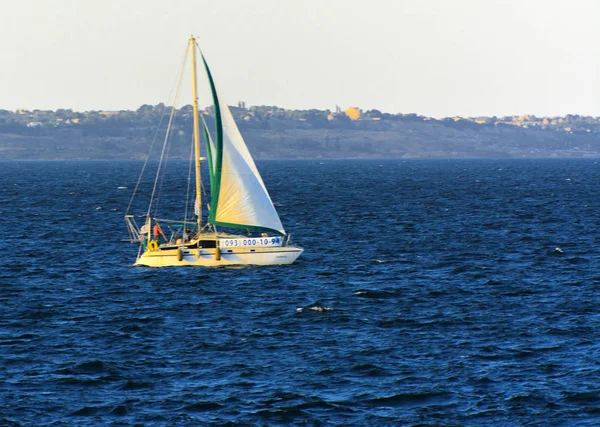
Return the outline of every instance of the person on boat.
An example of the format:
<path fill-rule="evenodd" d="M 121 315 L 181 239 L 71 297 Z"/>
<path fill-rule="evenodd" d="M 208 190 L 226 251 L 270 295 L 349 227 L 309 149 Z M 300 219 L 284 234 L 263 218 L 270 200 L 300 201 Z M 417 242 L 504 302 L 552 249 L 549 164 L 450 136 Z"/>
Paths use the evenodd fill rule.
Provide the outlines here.
<path fill-rule="evenodd" d="M 183 234 L 183 240 L 185 243 L 189 242 L 190 238 L 190 236 L 191 230 L 188 228 L 186 228 Z"/>
<path fill-rule="evenodd" d="M 153 228 L 153 235 L 154 239 L 159 239 L 162 234 L 164 238 L 164 235 L 160 226 L 158 223 L 155 223 L 154 227 Z"/>

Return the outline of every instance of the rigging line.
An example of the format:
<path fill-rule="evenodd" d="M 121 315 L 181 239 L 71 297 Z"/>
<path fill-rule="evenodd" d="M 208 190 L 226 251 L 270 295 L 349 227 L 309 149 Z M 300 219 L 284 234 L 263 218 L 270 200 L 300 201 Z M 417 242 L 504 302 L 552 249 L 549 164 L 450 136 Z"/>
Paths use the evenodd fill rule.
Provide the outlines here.
<path fill-rule="evenodd" d="M 150 212 L 153 201 L 155 201 L 154 208 L 155 216 L 157 216 L 159 202 L 166 173 L 166 169 L 168 162 L 172 138 L 172 133 L 171 129 L 174 125 L 177 113 L 175 105 L 177 105 L 179 96 L 179 90 L 174 100 L 174 105 L 172 109 L 168 127 L 167 128 L 163 148 L 159 162 L 159 167 L 156 175 L 155 182 L 148 213 L 150 216 Z M 160 179 L 160 184 L 155 198 L 156 186 Z"/>
<path fill-rule="evenodd" d="M 135 196 L 147 165 L 153 148 L 159 132 L 161 125 L 166 114 L 165 114 L 167 106 L 163 104 L 163 106 L 160 119 L 147 154 L 141 171 L 135 186 L 126 211 L 126 215 L 128 215 Z M 184 69 L 189 49 L 189 44 L 186 48 L 181 66 L 182 71 Z M 171 90 L 167 98 L 170 99 L 173 93 L 174 87 L 176 85 L 172 85 Z M 181 77 L 179 77 L 178 81 L 181 81 Z"/>
<path fill-rule="evenodd" d="M 157 170 L 149 205 L 147 213 L 147 221 L 150 217 L 151 213 L 152 205 L 156 191 L 158 179 L 160 175 L 162 165 L 166 147 L 168 142 L 172 124 L 175 115 L 177 102 L 179 95 L 185 67 L 185 60 L 182 65 L 177 86 L 176 93 L 169 120 L 161 154 Z M 189 48 L 187 48 L 183 59 L 187 59 Z"/>
<path fill-rule="evenodd" d="M 160 185 L 159 187 L 154 210 L 154 217 L 158 216 L 159 203 L 160 203 L 163 185 L 165 180 L 167 164 L 170 157 L 170 150 L 173 144 L 172 139 L 173 141 L 173 132 L 169 132 L 167 129 L 168 140 L 167 145 L 167 150 L 164 162 L 163 172 L 160 179 Z M 177 110 L 173 117 L 173 122 L 171 126 L 173 127 L 175 124 L 177 116 Z M 175 97 L 175 102 L 178 102 L 178 94 L 176 99 Z"/>

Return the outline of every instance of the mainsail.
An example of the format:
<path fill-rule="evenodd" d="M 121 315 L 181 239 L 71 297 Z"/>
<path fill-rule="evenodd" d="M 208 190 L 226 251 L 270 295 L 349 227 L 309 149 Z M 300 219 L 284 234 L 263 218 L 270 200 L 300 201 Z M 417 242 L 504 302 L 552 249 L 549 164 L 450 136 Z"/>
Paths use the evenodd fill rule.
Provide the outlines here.
<path fill-rule="evenodd" d="M 207 73 L 214 101 L 216 136 L 215 140 L 207 139 L 208 155 L 210 164 L 211 194 L 211 204 L 208 222 L 215 225 L 233 228 L 276 232 L 285 236 L 285 231 L 260 175 L 227 105 L 216 89 L 213 79 L 206 61 L 202 54 L 202 59 Z"/>

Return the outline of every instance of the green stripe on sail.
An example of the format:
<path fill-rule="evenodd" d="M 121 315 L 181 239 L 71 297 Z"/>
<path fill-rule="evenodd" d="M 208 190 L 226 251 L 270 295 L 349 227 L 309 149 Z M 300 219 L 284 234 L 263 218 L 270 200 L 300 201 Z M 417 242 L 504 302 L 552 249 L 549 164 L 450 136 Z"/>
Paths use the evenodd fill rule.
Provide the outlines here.
<path fill-rule="evenodd" d="M 218 206 L 222 168 L 222 154 L 223 142 L 222 121 L 219 100 L 217 94 L 216 89 L 212 75 L 203 54 L 201 54 L 202 59 L 208 78 L 213 98 L 215 113 L 215 131 L 216 141 L 214 141 L 215 145 L 216 153 L 215 159 L 216 165 L 213 164 L 214 180 L 211 180 L 211 205 L 208 220 L 209 223 L 216 225 L 216 214 Z"/>
<path fill-rule="evenodd" d="M 229 228 L 247 230 L 253 231 L 264 232 L 272 232 L 276 234 L 282 236 L 287 235 L 278 230 L 270 228 L 264 227 L 255 226 L 240 224 L 229 223 L 216 221 L 211 224 Z"/>

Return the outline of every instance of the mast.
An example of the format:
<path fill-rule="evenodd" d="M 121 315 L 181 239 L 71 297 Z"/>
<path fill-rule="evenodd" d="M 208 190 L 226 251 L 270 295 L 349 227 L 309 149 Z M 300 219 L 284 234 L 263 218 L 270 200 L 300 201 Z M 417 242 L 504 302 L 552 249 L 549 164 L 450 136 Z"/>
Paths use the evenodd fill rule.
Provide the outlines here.
<path fill-rule="evenodd" d="M 196 40 L 192 34 L 189 43 L 190 43 L 192 70 L 193 105 L 193 117 L 194 139 L 195 165 L 195 180 L 196 190 L 195 211 L 197 215 L 197 220 L 198 232 L 200 232 L 202 219 L 201 188 L 201 182 L 200 165 L 201 161 L 200 156 L 200 145 L 198 113 L 197 79 L 196 76 L 196 63 L 195 50 Z"/>

